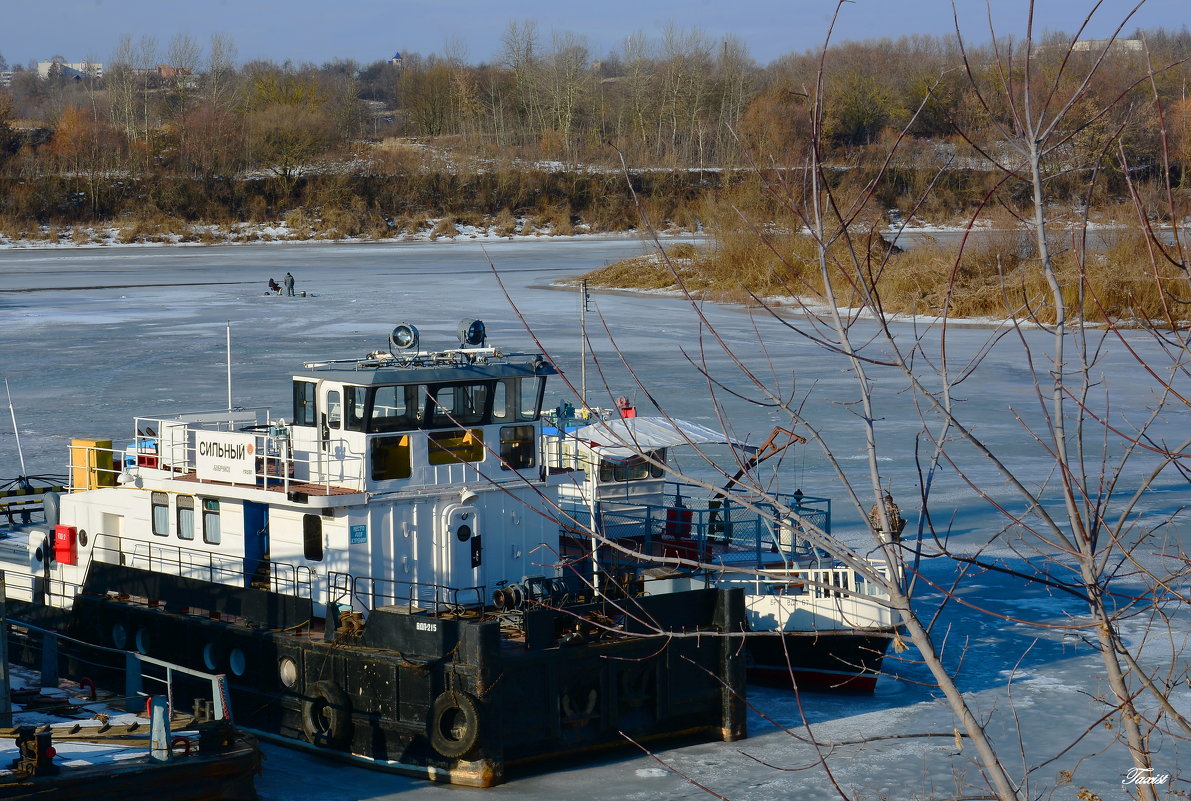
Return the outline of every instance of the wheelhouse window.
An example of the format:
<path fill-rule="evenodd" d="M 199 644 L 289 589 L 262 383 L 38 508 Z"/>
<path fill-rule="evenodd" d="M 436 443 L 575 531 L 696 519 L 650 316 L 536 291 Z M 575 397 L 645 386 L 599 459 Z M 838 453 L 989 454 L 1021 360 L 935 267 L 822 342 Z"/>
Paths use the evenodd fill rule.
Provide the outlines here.
<path fill-rule="evenodd" d="M 428 436 L 428 460 L 430 465 L 442 465 L 456 463 L 482 461 L 485 452 L 482 428 L 461 430 L 431 432 Z"/>
<path fill-rule="evenodd" d="M 415 429 L 420 427 L 424 405 L 425 388 L 417 385 L 401 385 L 397 386 L 379 386 L 371 390 L 370 410 L 365 413 L 369 421 L 366 429 L 372 433 L 380 433 Z"/>
<path fill-rule="evenodd" d="M 431 428 L 483 425 L 490 411 L 490 405 L 492 382 L 446 385 L 431 388 L 433 398 L 431 424 Z"/>
<path fill-rule="evenodd" d="M 372 480 L 378 481 L 409 478 L 411 474 L 410 435 L 393 436 L 372 438 L 370 444 L 370 467 Z"/>
<path fill-rule="evenodd" d="M 496 382 L 493 390 L 492 421 L 498 423 L 507 422 L 514 411 L 511 402 L 511 398 L 516 393 L 510 391 L 510 387 L 514 385 L 512 380 L 502 380 Z"/>
<path fill-rule="evenodd" d="M 303 515 L 303 532 L 304 558 L 309 561 L 322 561 L 323 553 L 322 519 L 320 515 L 307 514 Z"/>
<path fill-rule="evenodd" d="M 305 426 L 315 426 L 317 422 L 315 384 L 307 381 L 295 381 L 293 385 L 293 419 L 294 425 Z"/>
<path fill-rule="evenodd" d="M 204 498 L 202 502 L 203 539 L 206 544 L 220 544 L 221 538 L 220 503 L 218 499 Z"/>
<path fill-rule="evenodd" d="M 151 492 L 152 531 L 154 535 L 165 537 L 169 535 L 169 499 L 167 494 L 163 492 Z"/>
<path fill-rule="evenodd" d="M 534 425 L 519 425 L 517 426 L 503 426 L 500 430 L 500 457 L 502 462 L 501 469 L 523 469 L 535 466 Z"/>
<path fill-rule="evenodd" d="M 546 378 L 539 376 L 519 378 L 517 413 L 517 420 L 530 422 L 539 419 Z"/>
<path fill-rule="evenodd" d="M 177 535 L 180 540 L 193 540 L 195 536 L 195 521 L 194 498 L 190 496 L 178 496 L 176 500 L 176 513 Z"/>
<path fill-rule="evenodd" d="M 336 430 L 342 430 L 342 419 L 343 407 L 341 399 L 341 393 L 337 390 L 332 390 L 327 392 L 327 423 L 330 428 Z"/>
<path fill-rule="evenodd" d="M 366 415 L 367 387 L 344 387 L 345 419 L 345 428 L 348 430 L 362 432 L 366 430 L 367 417 Z"/>

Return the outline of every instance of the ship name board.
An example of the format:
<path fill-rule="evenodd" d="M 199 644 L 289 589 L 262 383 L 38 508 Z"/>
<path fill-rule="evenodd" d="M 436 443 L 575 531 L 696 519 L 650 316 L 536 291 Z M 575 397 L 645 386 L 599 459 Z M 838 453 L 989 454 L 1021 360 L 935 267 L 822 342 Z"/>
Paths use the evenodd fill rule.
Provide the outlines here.
<path fill-rule="evenodd" d="M 199 479 L 244 484 L 256 484 L 255 472 L 256 436 L 251 434 L 233 432 L 199 431 L 196 435 L 196 474 Z"/>

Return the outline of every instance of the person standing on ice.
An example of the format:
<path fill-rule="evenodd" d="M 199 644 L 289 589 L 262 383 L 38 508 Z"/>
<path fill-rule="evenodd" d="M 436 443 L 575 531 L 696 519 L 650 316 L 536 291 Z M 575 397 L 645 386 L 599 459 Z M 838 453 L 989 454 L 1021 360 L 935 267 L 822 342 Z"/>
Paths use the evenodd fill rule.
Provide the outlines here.
<path fill-rule="evenodd" d="M 283 280 L 287 296 L 294 296 L 295 292 L 294 291 L 295 280 L 291 273 L 287 272 Z"/>

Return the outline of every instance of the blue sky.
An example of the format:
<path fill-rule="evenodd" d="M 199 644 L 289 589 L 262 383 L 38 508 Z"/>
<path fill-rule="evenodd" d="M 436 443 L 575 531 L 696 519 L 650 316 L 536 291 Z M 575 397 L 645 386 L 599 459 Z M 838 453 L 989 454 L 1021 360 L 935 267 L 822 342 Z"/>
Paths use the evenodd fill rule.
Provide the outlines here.
<path fill-rule="evenodd" d="M 699 28 L 714 40 L 731 33 L 741 39 L 761 64 L 790 52 L 800 52 L 819 45 L 835 5 L 834 0 L 601 0 L 581 3 L 564 0 L 296 0 L 0 0 L 0 52 L 8 62 L 23 64 L 61 54 L 69 61 L 109 61 L 122 36 L 152 37 L 163 54 L 176 34 L 187 34 L 205 49 L 212 33 L 226 34 L 234 41 L 239 60 L 260 59 L 320 63 L 343 57 L 366 63 L 387 57 L 397 50 L 428 53 L 443 52 L 449 44 L 473 63 L 498 59 L 502 36 L 510 20 L 534 20 L 545 38 L 554 30 L 583 36 L 594 59 L 618 48 L 626 36 L 639 30 L 656 39 L 669 23 L 684 29 Z M 953 32 L 950 0 L 858 0 L 845 4 L 836 35 L 838 39 L 861 39 L 921 33 L 943 35 Z M 1074 31 L 1091 7 L 1091 0 L 1036 0 L 1037 29 Z M 1149 0 L 1129 26 L 1179 28 L 1191 24 L 1191 0 Z M 988 40 L 985 0 L 956 0 L 965 34 L 974 41 Z M 991 0 L 1000 32 L 1024 34 L 1026 0 Z M 1103 38 L 1136 2 L 1106 0 L 1087 38 Z"/>

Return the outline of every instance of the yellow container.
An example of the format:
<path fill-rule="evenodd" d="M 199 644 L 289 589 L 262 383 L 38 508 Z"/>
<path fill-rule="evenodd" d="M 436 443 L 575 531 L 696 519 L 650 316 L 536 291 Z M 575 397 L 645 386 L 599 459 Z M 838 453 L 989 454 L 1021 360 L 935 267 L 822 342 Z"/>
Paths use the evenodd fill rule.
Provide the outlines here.
<path fill-rule="evenodd" d="M 71 484 L 73 489 L 77 490 L 116 486 L 116 472 L 113 467 L 112 440 L 88 439 L 73 439 L 70 446 Z"/>

